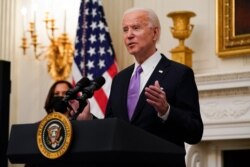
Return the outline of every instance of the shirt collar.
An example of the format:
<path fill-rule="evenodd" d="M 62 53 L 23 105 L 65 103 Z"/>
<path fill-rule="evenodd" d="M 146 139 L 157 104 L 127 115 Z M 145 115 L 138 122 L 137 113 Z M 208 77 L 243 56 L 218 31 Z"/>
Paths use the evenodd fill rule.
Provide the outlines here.
<path fill-rule="evenodd" d="M 146 60 L 142 63 L 144 64 L 141 64 L 141 66 L 143 70 L 143 72 L 147 73 L 149 71 L 153 70 L 156 66 L 160 60 L 161 59 L 161 55 L 159 51 L 157 50 L 155 53 Z M 135 69 L 140 65 L 136 62 L 135 61 L 135 65 L 134 72 L 135 70 Z"/>

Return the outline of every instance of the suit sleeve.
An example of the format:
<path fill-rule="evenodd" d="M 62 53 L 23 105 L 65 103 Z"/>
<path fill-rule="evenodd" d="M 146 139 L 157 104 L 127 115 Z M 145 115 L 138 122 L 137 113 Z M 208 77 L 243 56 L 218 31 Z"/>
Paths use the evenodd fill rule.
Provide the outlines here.
<path fill-rule="evenodd" d="M 170 113 L 167 122 L 177 128 L 179 132 L 179 136 L 184 139 L 185 142 L 191 144 L 195 144 L 199 142 L 201 140 L 203 132 L 203 124 L 200 113 L 199 101 L 198 92 L 194 77 L 194 74 L 191 68 L 186 68 L 185 71 L 181 77 L 180 81 L 177 86 L 175 96 L 176 96 L 174 104 L 170 104 L 171 106 Z"/>

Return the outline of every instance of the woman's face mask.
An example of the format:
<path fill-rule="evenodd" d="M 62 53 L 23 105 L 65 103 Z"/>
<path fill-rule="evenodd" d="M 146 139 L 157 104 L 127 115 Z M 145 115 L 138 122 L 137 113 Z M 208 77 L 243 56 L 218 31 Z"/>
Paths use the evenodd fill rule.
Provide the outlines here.
<path fill-rule="evenodd" d="M 68 107 L 67 103 L 63 101 L 63 98 L 65 97 L 61 96 L 54 96 L 51 101 L 51 105 L 54 110 L 54 111 L 62 113 L 64 113 L 68 111 Z"/>

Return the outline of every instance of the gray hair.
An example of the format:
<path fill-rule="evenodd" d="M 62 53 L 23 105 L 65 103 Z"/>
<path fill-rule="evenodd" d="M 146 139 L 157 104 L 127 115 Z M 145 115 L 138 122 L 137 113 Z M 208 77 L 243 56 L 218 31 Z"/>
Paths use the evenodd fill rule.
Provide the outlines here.
<path fill-rule="evenodd" d="M 148 8 L 144 8 L 132 7 L 134 8 L 130 8 L 128 9 L 124 12 L 123 17 L 127 14 L 135 12 L 137 12 L 141 11 L 146 13 L 147 14 L 150 25 L 150 26 L 154 27 L 158 27 L 159 29 L 159 34 L 157 38 L 157 42 L 159 40 L 161 32 L 161 27 L 159 19 L 155 12 L 152 9 Z"/>

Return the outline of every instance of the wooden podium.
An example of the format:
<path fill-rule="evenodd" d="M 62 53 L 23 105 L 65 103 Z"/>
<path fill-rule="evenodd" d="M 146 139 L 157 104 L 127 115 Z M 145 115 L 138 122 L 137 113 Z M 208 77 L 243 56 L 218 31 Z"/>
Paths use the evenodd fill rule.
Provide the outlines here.
<path fill-rule="evenodd" d="M 41 166 L 80 166 L 128 166 L 133 164 L 137 164 L 140 166 L 150 166 L 163 165 L 169 167 L 173 167 L 182 166 L 185 153 L 184 149 L 176 145 L 151 134 L 141 129 L 131 125 L 121 120 L 114 118 L 110 119 L 99 119 L 88 121 L 72 121 L 73 135 L 72 142 L 67 152 L 60 158 L 52 160 L 45 157 L 40 153 L 36 142 L 36 138 L 38 123 L 32 124 L 19 124 L 12 126 L 7 152 L 8 157 L 10 162 L 14 164 L 22 164 L 26 163 Z"/>

